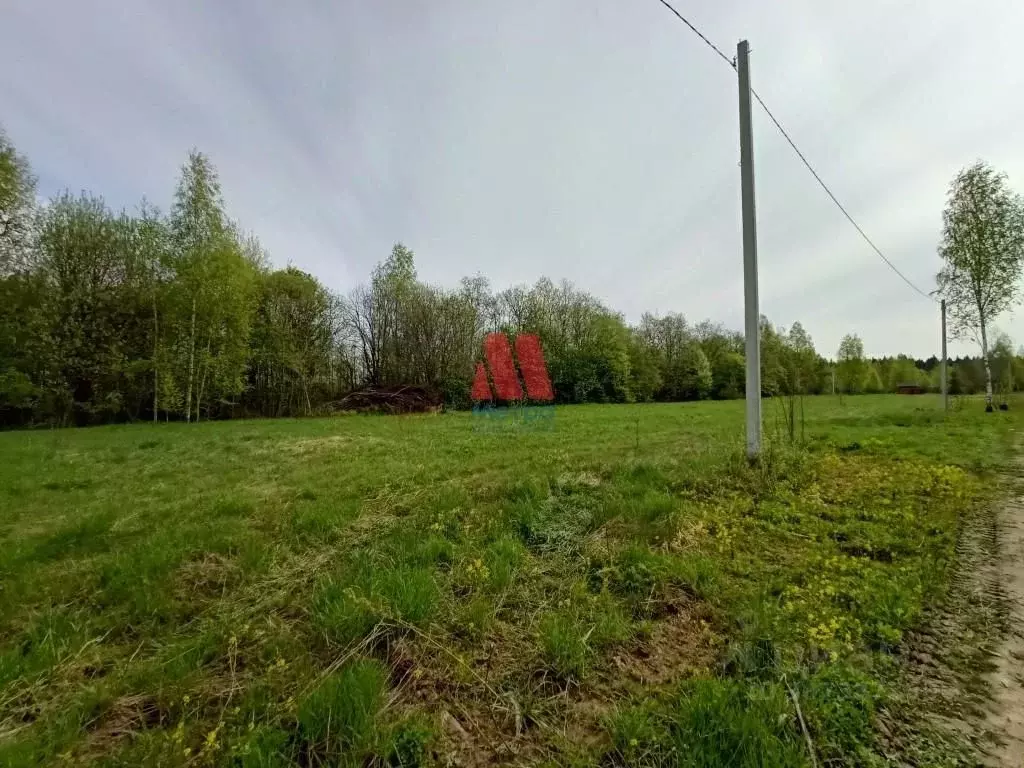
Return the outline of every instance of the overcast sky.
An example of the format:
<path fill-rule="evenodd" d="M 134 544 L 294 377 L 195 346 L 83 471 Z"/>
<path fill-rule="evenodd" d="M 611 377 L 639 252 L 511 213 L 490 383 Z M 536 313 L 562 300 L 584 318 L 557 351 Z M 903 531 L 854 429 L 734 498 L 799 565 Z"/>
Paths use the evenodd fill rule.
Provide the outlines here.
<path fill-rule="evenodd" d="M 737 93 L 735 73 L 656 0 L 366 0 L 306 1 L 10 0 L 0 25 L 0 119 L 17 147 L 29 156 L 46 197 L 66 187 L 100 192 L 112 207 L 134 207 L 143 196 L 166 209 L 186 152 L 195 146 L 211 156 L 220 173 L 229 214 L 260 237 L 278 266 L 291 262 L 341 292 L 361 282 L 399 239 L 415 251 L 420 278 L 446 286 L 479 271 L 497 288 L 546 276 L 570 279 L 635 321 L 643 311 L 680 311 L 693 321 L 708 317 L 741 329 L 743 308 Z M 848 209 L 895 264 L 925 291 L 933 289 L 941 214 L 949 182 L 958 169 L 981 157 L 1010 175 L 1011 184 L 1024 192 L 1024 68 L 1018 63 L 1024 4 L 1010 0 L 839 3 L 803 0 L 717 2 L 674 0 L 675 6 L 731 57 L 740 38 L 751 40 L 753 84 Z M 844 332 L 859 332 L 870 355 L 938 353 L 938 311 L 884 266 L 832 204 L 762 113 L 754 112 L 761 309 L 776 324 L 804 323 L 822 354 L 833 355 Z M 996 323 L 1024 343 L 1024 311 Z"/>

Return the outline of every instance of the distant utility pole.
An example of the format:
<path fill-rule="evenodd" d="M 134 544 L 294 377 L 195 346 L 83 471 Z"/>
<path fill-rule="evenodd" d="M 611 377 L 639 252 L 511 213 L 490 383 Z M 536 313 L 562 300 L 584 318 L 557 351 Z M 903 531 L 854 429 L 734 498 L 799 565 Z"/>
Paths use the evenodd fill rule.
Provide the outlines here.
<path fill-rule="evenodd" d="M 941 321 L 942 343 L 941 378 L 941 388 L 943 400 L 944 411 L 948 412 L 948 408 L 947 349 L 946 308 L 946 302 L 944 298 L 941 301 Z"/>
<path fill-rule="evenodd" d="M 759 306 L 753 148 L 751 114 L 751 93 L 749 63 L 749 44 L 745 39 L 738 43 L 736 61 L 738 74 L 739 96 L 741 179 L 744 273 L 746 380 L 746 445 L 748 459 L 754 459 L 759 455 L 761 439 L 761 398 Z"/>

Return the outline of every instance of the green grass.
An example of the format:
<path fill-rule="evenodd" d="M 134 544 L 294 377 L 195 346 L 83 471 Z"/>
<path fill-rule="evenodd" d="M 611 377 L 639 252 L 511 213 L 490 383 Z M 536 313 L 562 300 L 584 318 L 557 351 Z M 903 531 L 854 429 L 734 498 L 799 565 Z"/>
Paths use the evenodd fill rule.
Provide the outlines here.
<path fill-rule="evenodd" d="M 733 680 L 704 680 L 692 681 L 682 685 L 669 706 L 642 705 L 619 713 L 612 723 L 615 758 L 626 764 L 636 766 L 684 766 L 688 768 L 711 768 L 715 766 L 734 766 L 746 768 L 801 766 L 806 763 L 806 753 L 794 730 L 781 728 L 777 725 L 790 719 L 790 704 L 783 686 L 776 684 L 747 685 Z"/>
<path fill-rule="evenodd" d="M 743 457 L 743 402 L 560 407 L 553 430 L 474 431 L 470 414 L 146 425 L 0 433 L 0 765 L 64 764 L 273 766 L 350 764 L 443 765 L 450 755 L 484 755 L 498 762 L 592 765 L 803 765 L 810 757 L 793 701 L 799 701 L 820 764 L 870 764 L 874 755 L 874 714 L 886 700 L 905 634 L 944 593 L 961 519 L 994 493 L 990 474 L 1008 458 L 1020 409 L 985 415 L 977 402 L 943 419 L 935 397 L 809 398 L 805 446 L 794 448 L 770 436 L 763 461 L 750 467 Z M 769 434 L 775 404 L 765 401 Z"/>
<path fill-rule="evenodd" d="M 374 754 L 378 735 L 376 722 L 383 707 L 388 672 L 379 662 L 368 660 L 355 660 L 325 679 L 299 705 L 297 717 L 299 731 L 308 745 L 309 753 L 318 756 L 314 760 L 321 762 L 346 758 L 356 765 L 360 765 L 366 756 Z"/>

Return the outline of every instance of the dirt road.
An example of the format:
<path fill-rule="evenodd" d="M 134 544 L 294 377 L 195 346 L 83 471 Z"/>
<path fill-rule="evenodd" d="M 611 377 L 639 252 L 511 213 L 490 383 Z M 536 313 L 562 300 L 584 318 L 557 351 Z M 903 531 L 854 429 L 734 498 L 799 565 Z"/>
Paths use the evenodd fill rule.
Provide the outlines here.
<path fill-rule="evenodd" d="M 992 748 L 990 756 L 991 765 L 1003 768 L 1022 768 L 1024 764 L 1024 488 L 1021 481 L 1024 476 L 1024 453 L 1017 458 L 1016 477 L 1010 476 L 1005 479 L 1011 486 L 1013 494 L 1003 506 L 997 520 L 999 536 L 998 553 L 995 565 L 1008 614 L 1009 632 L 993 658 L 997 668 L 990 677 L 993 700 L 988 726 L 999 743 Z"/>

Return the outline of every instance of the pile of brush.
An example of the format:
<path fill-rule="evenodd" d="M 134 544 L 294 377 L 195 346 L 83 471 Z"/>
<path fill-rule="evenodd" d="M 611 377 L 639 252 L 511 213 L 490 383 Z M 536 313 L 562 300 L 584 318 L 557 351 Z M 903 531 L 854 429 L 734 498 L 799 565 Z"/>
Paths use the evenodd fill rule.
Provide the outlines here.
<path fill-rule="evenodd" d="M 369 386 L 349 393 L 339 401 L 332 404 L 333 410 L 389 414 L 435 412 L 440 411 L 443 401 L 440 394 L 425 387 L 417 386 Z"/>

